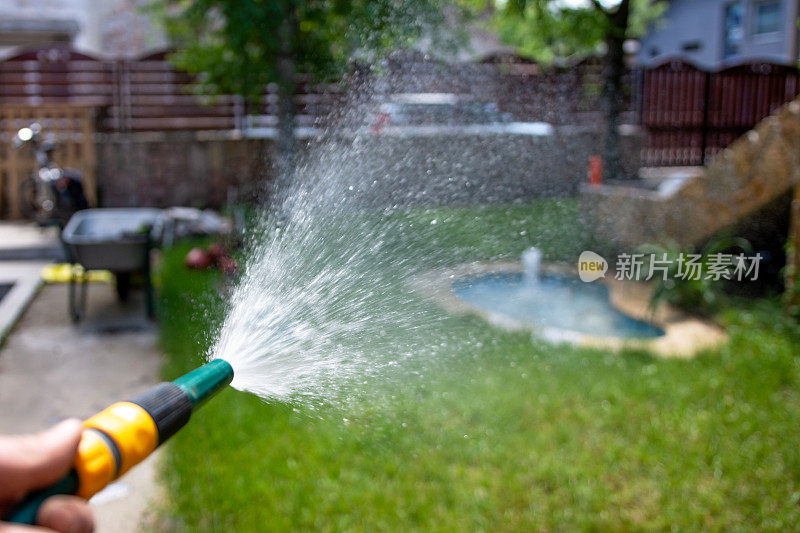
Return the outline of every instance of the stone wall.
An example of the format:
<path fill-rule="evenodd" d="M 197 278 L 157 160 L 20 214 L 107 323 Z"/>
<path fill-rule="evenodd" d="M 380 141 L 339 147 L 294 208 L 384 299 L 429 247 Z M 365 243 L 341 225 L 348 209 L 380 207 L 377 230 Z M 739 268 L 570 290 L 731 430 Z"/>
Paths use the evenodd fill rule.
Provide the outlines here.
<path fill-rule="evenodd" d="M 674 242 L 683 246 L 698 245 L 719 231 L 751 217 L 764 207 L 777 202 L 797 184 L 800 170 L 800 98 L 785 105 L 731 145 L 703 168 L 679 169 L 669 174 L 652 190 L 631 187 L 609 186 L 583 189 L 584 209 L 598 238 L 628 249 L 644 242 Z"/>
<path fill-rule="evenodd" d="M 519 201 L 544 196 L 575 195 L 586 178 L 587 158 L 599 150 L 596 132 L 586 128 L 564 128 L 549 136 L 491 133 L 388 134 L 356 136 L 339 135 L 303 141 L 301 155 L 308 173 L 316 174 L 341 174 L 340 178 L 356 183 L 373 185 L 363 199 L 368 204 L 470 204 Z M 263 196 L 274 176 L 274 142 L 270 139 L 236 139 L 219 136 L 207 137 L 194 133 L 110 135 L 98 141 L 98 182 L 102 206 L 161 206 L 180 205 L 219 207 L 230 201 L 250 201 Z M 630 175 L 636 175 L 641 138 L 634 131 L 624 135 L 625 165 Z"/>

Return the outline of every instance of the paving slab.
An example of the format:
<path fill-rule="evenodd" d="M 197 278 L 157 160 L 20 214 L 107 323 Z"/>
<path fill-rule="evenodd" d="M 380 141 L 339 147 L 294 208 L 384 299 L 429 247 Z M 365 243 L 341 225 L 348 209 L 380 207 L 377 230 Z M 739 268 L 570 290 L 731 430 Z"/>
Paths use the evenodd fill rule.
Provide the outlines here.
<path fill-rule="evenodd" d="M 116 401 L 131 397 L 158 382 L 162 356 L 158 349 L 155 326 L 144 319 L 142 294 L 136 290 L 126 305 L 118 304 L 113 286 L 105 284 L 89 284 L 87 318 L 78 326 L 72 325 L 67 312 L 67 284 L 44 285 L 7 338 L 0 354 L 0 434 L 38 431 L 66 417 L 86 418 Z M 137 531 L 154 503 L 163 498 L 156 476 L 157 452 L 116 483 L 97 495 L 92 502 L 99 533 L 125 533 Z"/>
<path fill-rule="evenodd" d="M 57 260 L 63 260 L 64 252 L 60 240 L 58 227 L 41 227 L 34 223 L 14 221 L 0 221 L 0 260 L 36 260 L 40 259 Z"/>
<path fill-rule="evenodd" d="M 46 261 L 0 261 L 0 287 L 6 288 L 0 300 L 0 341 L 2 341 L 22 314 L 36 293 L 42 283 L 40 274 L 42 269 L 47 263 Z"/>

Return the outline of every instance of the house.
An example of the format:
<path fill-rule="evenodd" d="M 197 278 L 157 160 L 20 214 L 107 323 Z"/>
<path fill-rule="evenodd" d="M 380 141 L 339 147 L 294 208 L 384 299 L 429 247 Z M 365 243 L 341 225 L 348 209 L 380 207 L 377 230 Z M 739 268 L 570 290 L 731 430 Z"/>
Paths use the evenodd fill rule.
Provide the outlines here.
<path fill-rule="evenodd" d="M 652 24 L 642 39 L 638 57 L 640 63 L 646 65 L 655 64 L 669 57 L 682 57 L 704 67 L 718 68 L 727 64 L 748 61 L 761 60 L 794 66 L 798 64 L 798 17 L 800 13 L 800 0 L 670 0 L 666 11 L 660 19 Z"/>
<path fill-rule="evenodd" d="M 84 53 L 114 57 L 134 56 L 156 49 L 164 48 L 167 43 L 165 35 L 142 9 L 150 2 L 146 0 L 0 0 L 0 57 L 11 54 L 23 47 L 59 43 L 69 44 Z"/>

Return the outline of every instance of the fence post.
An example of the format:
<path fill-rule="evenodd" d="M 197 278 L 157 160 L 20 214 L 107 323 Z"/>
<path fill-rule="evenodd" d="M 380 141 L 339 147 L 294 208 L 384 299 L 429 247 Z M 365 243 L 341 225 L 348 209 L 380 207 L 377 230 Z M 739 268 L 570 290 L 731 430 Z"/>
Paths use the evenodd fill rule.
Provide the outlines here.
<path fill-rule="evenodd" d="M 635 123 L 641 127 L 644 127 L 644 107 L 645 95 L 644 91 L 645 83 L 645 68 L 643 65 L 639 65 L 632 70 L 634 93 L 634 100 L 633 105 L 635 116 Z"/>
<path fill-rule="evenodd" d="M 701 132 L 701 165 L 705 166 L 706 162 L 706 153 L 708 145 L 709 123 L 710 92 L 711 78 L 711 72 L 707 71 L 704 74 L 705 87 L 704 85 L 703 108 L 703 114 Z"/>
<path fill-rule="evenodd" d="M 11 148 L 7 151 L 8 157 L 7 176 L 9 181 L 6 188 L 8 199 L 8 212 L 11 219 L 17 219 L 21 217 L 20 200 L 21 195 L 20 190 L 20 184 L 23 178 L 21 176 L 22 172 L 17 155 L 17 149 Z M 15 133 L 15 128 L 19 126 L 15 119 L 17 118 L 15 110 L 10 108 L 6 114 L 9 126 L 9 136 L 12 140 Z"/>
<path fill-rule="evenodd" d="M 86 195 L 90 206 L 95 208 L 98 204 L 97 191 L 97 174 L 96 170 L 97 160 L 97 155 L 94 138 L 94 111 L 90 108 L 86 108 L 79 114 L 81 122 L 81 138 L 82 146 L 81 150 L 83 157 L 83 170 Z"/>
<path fill-rule="evenodd" d="M 639 143 L 638 164 L 640 168 L 648 164 L 647 157 L 649 144 L 645 118 L 646 84 L 647 82 L 646 77 L 647 71 L 643 64 L 634 69 L 633 74 L 634 100 L 633 104 L 635 117 L 635 124 L 640 128 L 640 132 L 643 136 L 643 142 Z"/>
<path fill-rule="evenodd" d="M 785 272 L 785 287 L 784 302 L 787 308 L 791 311 L 793 307 L 800 305 L 800 283 L 799 279 L 800 275 L 800 184 L 795 184 L 790 212 L 790 225 L 788 239 L 788 254 Z"/>
<path fill-rule="evenodd" d="M 245 98 L 240 95 L 234 95 L 233 100 L 233 117 L 234 129 L 242 133 L 244 132 L 246 125 L 245 121 L 246 113 L 245 109 L 246 103 Z"/>

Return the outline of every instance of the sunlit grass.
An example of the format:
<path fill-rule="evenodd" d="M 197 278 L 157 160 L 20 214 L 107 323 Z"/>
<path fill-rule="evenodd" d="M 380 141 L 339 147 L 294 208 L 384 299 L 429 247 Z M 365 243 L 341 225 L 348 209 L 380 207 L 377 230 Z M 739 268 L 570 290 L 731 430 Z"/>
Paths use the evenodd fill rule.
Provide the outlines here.
<path fill-rule="evenodd" d="M 800 334 L 774 301 L 739 301 L 720 317 L 732 338 L 726 347 L 688 361 L 656 359 L 643 352 L 613 353 L 535 342 L 526 334 L 501 331 L 474 317 L 446 317 L 440 327 L 472 339 L 469 353 L 439 352 L 439 359 L 419 372 L 403 367 L 385 380 L 360 386 L 344 404 L 306 406 L 266 402 L 230 389 L 202 409 L 168 447 L 164 476 L 170 499 L 163 527 L 186 531 L 284 531 L 288 530 L 429 531 L 700 529 L 793 529 L 800 520 L 800 428 L 800 365 L 797 358 Z M 531 244 L 541 245 L 550 259 L 571 259 L 588 244 L 578 223 L 575 202 L 540 202 L 532 206 L 424 211 L 394 215 L 419 221 L 419 231 L 402 236 L 455 262 L 514 256 Z M 188 272 L 181 267 L 185 246 L 165 252 L 161 306 L 163 345 L 170 358 L 164 373 L 171 378 L 197 365 L 211 325 L 220 317 L 220 301 L 213 295 L 218 280 L 209 273 Z"/>

